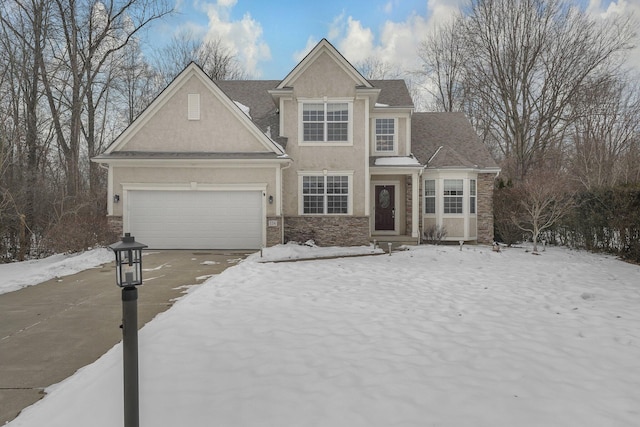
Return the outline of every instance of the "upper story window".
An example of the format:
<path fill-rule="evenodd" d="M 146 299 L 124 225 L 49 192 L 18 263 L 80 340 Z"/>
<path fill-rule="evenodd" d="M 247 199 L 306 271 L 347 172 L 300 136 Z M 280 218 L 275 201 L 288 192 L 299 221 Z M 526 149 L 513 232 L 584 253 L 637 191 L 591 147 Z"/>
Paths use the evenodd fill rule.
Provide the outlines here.
<path fill-rule="evenodd" d="M 304 103 L 302 110 L 302 125 L 303 129 L 302 142 L 349 142 L 349 104 L 345 102 L 334 103 L 332 102 L 315 102 L 313 103 Z"/>
<path fill-rule="evenodd" d="M 380 152 L 395 152 L 395 120 L 391 118 L 377 118 L 375 121 L 375 151 Z"/>
<path fill-rule="evenodd" d="M 444 189 L 443 193 L 444 195 L 443 206 L 445 214 L 459 214 L 463 213 L 463 179 L 444 179 Z"/>

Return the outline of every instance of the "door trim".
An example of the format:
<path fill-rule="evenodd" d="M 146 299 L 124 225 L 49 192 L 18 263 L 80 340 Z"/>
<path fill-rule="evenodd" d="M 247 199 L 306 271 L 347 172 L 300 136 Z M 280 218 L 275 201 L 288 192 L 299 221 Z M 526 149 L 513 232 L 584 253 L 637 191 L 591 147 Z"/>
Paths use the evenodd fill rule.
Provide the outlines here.
<path fill-rule="evenodd" d="M 400 181 L 396 180 L 385 180 L 383 181 L 371 181 L 371 190 L 372 194 L 370 198 L 372 206 L 371 207 L 371 211 L 374 215 L 371 215 L 370 226 L 371 235 L 400 235 L 400 230 L 399 226 L 400 222 L 400 216 L 399 212 L 400 202 Z M 375 230 L 375 187 L 377 186 L 394 186 L 394 202 L 396 213 L 394 220 L 394 230 Z M 404 212 L 403 208 L 402 212 Z"/>

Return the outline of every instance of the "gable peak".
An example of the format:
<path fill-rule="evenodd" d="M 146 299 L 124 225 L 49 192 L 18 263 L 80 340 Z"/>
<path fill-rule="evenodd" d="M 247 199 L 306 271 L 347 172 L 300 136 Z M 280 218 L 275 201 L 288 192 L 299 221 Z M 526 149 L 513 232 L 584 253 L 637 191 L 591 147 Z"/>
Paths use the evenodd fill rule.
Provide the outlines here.
<path fill-rule="evenodd" d="M 353 78 L 357 86 L 372 88 L 372 84 L 334 47 L 326 38 L 324 38 L 314 46 L 311 50 L 293 69 L 280 83 L 277 88 L 281 89 L 292 86 L 292 84 L 321 54 L 326 53 L 349 75 Z"/>

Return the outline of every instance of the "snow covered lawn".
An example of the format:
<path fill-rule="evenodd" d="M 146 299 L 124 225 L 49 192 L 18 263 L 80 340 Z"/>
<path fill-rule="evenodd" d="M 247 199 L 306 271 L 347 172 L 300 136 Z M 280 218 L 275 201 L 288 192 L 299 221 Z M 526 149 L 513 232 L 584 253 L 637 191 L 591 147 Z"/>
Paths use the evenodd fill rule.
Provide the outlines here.
<path fill-rule="evenodd" d="M 552 247 L 537 257 L 518 248 L 493 253 L 490 248 L 426 246 L 388 255 L 286 263 L 259 263 L 256 255 L 200 286 L 146 326 L 140 333 L 141 426 L 571 426 L 636 426 L 640 417 L 640 268 L 605 256 Z M 48 396 L 24 412 L 8 426 L 113 426 L 122 424 L 121 346 L 117 346 L 96 362 L 47 390 Z"/>
<path fill-rule="evenodd" d="M 110 262 L 115 259 L 113 252 L 106 248 L 100 248 L 77 254 L 66 255 L 62 254 L 55 255 L 42 259 L 4 264 L 0 264 L 0 294 L 16 291 L 27 286 L 36 285 L 54 278 L 59 277 L 68 276 L 93 267 L 97 267 Z"/>

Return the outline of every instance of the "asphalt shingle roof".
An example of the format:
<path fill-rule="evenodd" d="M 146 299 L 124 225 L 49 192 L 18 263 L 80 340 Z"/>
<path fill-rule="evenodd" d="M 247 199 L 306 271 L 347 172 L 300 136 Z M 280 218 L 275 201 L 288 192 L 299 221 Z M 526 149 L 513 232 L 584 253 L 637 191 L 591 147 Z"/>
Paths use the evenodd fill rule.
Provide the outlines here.
<path fill-rule="evenodd" d="M 486 147 L 480 140 L 471 124 L 463 113 L 453 112 L 421 112 L 412 114 L 412 152 L 420 162 L 434 168 L 445 167 L 499 168 Z"/>
<path fill-rule="evenodd" d="M 266 133 L 268 128 L 272 138 L 286 148 L 286 138 L 278 138 L 279 132 L 279 114 L 278 107 L 274 102 L 268 91 L 276 87 L 280 81 L 276 80 L 216 80 L 215 82 L 222 91 L 233 100 L 249 107 L 252 121 L 258 126 L 261 131 Z"/>
<path fill-rule="evenodd" d="M 413 101 L 410 95 L 404 80 L 370 80 L 370 83 L 376 88 L 382 89 L 378 98 L 377 103 L 384 104 L 391 106 L 412 107 L 414 106 Z"/>

